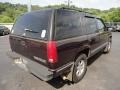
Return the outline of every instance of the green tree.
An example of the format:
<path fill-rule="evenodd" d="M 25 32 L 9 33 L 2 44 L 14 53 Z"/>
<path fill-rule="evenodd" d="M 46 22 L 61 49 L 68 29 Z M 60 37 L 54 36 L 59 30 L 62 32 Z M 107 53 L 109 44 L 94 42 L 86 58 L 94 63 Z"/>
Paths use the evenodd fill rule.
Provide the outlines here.
<path fill-rule="evenodd" d="M 6 16 L 0 15 L 0 23 L 12 23 L 14 21 L 8 16 Z"/>
<path fill-rule="evenodd" d="M 21 14 L 27 12 L 27 5 L 15 4 L 5 3 L 1 3 L 0 1 L 0 22 L 14 22 L 15 18 Z M 112 8 L 108 10 L 102 10 L 90 8 L 79 8 L 73 5 L 72 5 L 69 7 L 77 10 L 89 12 L 93 14 L 94 15 L 96 15 L 102 17 L 104 21 L 108 22 L 111 21 L 116 22 L 120 22 L 120 7 L 118 8 Z M 41 7 L 37 5 L 32 5 L 32 10 L 36 10 L 46 8 L 55 8 L 64 7 L 68 7 L 67 5 L 63 4 L 59 5 L 52 5 L 51 7 L 51 5 L 43 7 Z"/>

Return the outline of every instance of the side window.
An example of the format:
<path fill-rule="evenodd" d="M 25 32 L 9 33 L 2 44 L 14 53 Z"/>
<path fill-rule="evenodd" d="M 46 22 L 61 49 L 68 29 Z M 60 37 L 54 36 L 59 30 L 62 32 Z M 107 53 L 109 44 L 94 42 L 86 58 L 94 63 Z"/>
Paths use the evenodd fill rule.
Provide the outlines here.
<path fill-rule="evenodd" d="M 104 26 L 103 22 L 99 19 L 97 19 L 97 29 L 100 31 L 104 31 L 105 26 Z"/>
<path fill-rule="evenodd" d="M 55 23 L 56 21 L 55 30 L 56 34 L 55 38 L 58 40 L 69 38 L 81 35 L 82 33 L 81 27 L 81 23 L 82 17 L 81 17 L 79 12 L 75 12 L 66 10 L 57 10 L 56 15 L 56 19 Z"/>
<path fill-rule="evenodd" d="M 88 34 L 96 33 L 97 31 L 97 29 L 96 20 L 93 18 L 86 17 L 85 22 L 87 33 Z"/>

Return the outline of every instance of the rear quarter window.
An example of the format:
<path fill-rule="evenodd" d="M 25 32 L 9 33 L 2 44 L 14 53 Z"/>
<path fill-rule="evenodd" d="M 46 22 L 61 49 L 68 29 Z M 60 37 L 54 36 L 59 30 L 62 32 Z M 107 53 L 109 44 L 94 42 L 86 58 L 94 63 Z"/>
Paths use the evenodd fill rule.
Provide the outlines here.
<path fill-rule="evenodd" d="M 87 33 L 85 34 L 92 34 L 97 32 L 97 28 L 96 19 L 95 18 L 85 17 L 85 24 Z"/>
<path fill-rule="evenodd" d="M 36 11 L 29 13 L 23 14 L 25 15 L 19 16 L 19 17 L 16 21 L 14 25 L 12 30 L 12 34 L 23 36 L 32 38 L 41 39 L 47 40 L 48 38 L 49 27 L 52 13 L 52 10 L 43 10 L 41 11 Z"/>
<path fill-rule="evenodd" d="M 60 40 L 70 38 L 79 36 L 83 34 L 82 23 L 83 17 L 82 19 L 82 14 L 78 12 L 66 10 L 58 10 L 56 11 L 55 22 L 55 29 L 56 35 L 55 36 L 56 40 Z"/>

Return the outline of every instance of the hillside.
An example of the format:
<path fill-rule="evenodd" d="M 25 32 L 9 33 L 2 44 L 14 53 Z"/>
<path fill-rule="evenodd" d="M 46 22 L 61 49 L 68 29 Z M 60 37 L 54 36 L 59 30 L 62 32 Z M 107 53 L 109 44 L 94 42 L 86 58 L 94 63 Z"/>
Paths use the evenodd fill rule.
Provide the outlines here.
<path fill-rule="evenodd" d="M 4 3 L 0 3 L 0 23 L 8 23 L 15 22 L 13 21 L 17 18 L 16 17 L 25 12 L 27 12 L 27 7 L 26 5 L 16 4 Z M 98 9 L 86 8 L 78 8 L 74 6 L 71 6 L 71 8 L 72 8 L 85 11 L 92 13 L 95 15 L 102 17 L 104 20 L 105 21 L 110 22 L 108 21 L 116 22 L 120 22 L 120 7 L 118 8 L 112 8 L 108 10 L 103 10 L 103 11 Z M 32 10 L 36 10 L 44 8 L 48 8 L 63 7 L 63 6 L 66 7 L 68 6 L 61 4 L 63 5 L 61 5 L 57 6 L 59 5 L 50 6 L 42 7 L 35 5 L 32 6 Z"/>

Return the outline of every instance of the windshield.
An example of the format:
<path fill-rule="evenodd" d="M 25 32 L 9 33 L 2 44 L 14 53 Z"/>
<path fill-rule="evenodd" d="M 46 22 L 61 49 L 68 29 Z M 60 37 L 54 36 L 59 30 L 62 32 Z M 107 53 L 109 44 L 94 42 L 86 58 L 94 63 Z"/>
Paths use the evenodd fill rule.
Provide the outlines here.
<path fill-rule="evenodd" d="M 27 37 L 41 39 L 47 39 L 48 37 L 48 31 L 50 26 L 50 22 L 52 13 L 52 10 L 43 10 L 39 11 L 36 11 L 28 13 L 25 14 L 21 16 L 17 19 L 15 24 L 14 25 L 12 30 L 12 34 L 14 34 Z"/>
<path fill-rule="evenodd" d="M 0 26 L 0 29 L 4 29 L 5 27 L 4 26 Z"/>

